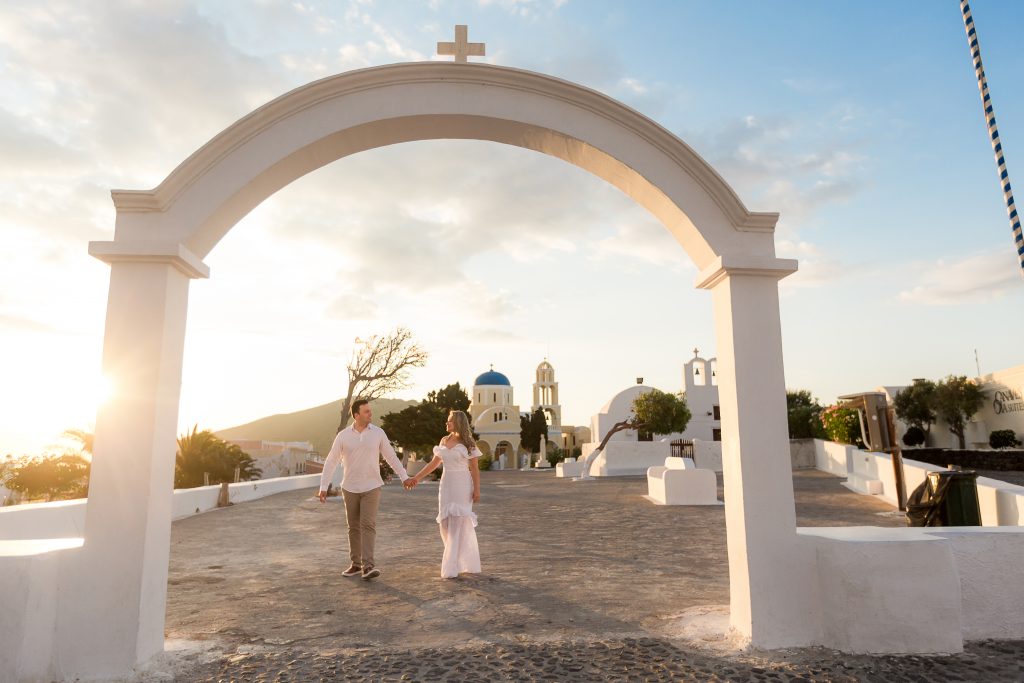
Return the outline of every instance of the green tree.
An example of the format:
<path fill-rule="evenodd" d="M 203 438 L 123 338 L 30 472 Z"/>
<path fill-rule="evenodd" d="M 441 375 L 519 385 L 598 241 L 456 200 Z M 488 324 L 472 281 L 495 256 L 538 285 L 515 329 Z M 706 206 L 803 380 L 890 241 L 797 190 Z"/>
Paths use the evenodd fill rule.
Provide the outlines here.
<path fill-rule="evenodd" d="M 615 424 L 603 438 L 598 447 L 590 454 L 584 467 L 584 472 L 589 472 L 589 466 L 599 452 L 603 451 L 610 438 L 617 432 L 629 429 L 640 431 L 644 430 L 660 435 L 683 432 L 691 419 L 692 415 L 682 394 L 672 394 L 655 389 L 635 397 L 632 406 L 632 416 Z"/>
<path fill-rule="evenodd" d="M 541 439 L 547 440 L 547 430 L 548 428 L 547 419 L 543 409 L 538 408 L 530 415 L 520 415 L 521 426 L 520 439 L 521 446 L 533 454 L 540 452 L 541 443 Z"/>
<path fill-rule="evenodd" d="M 79 454 L 73 453 L 32 457 L 28 456 L 14 459 L 8 459 L 0 470 L 0 483 L 13 491 L 17 491 L 30 500 L 43 498 L 49 501 L 75 499 L 87 497 L 90 462 Z"/>
<path fill-rule="evenodd" d="M 965 376 L 950 376 L 936 384 L 934 397 L 936 414 L 949 424 L 949 431 L 957 436 L 960 450 L 965 448 L 965 437 L 964 433 L 966 424 L 970 419 L 983 405 L 985 393 L 979 386 Z"/>
<path fill-rule="evenodd" d="M 434 403 L 424 402 L 384 416 L 381 421 L 381 426 L 393 443 L 408 451 L 424 454 L 431 452 L 432 447 L 438 444 L 441 438 L 447 433 L 446 426 L 447 412 Z"/>
<path fill-rule="evenodd" d="M 456 382 L 441 389 L 429 392 L 425 402 L 434 404 L 442 410 L 446 417 L 448 412 L 455 410 L 466 412 L 468 413 L 471 403 L 468 393 Z"/>
<path fill-rule="evenodd" d="M 263 470 L 255 466 L 255 461 L 236 444 L 229 444 L 208 430 L 199 431 L 196 424 L 191 432 L 180 436 L 177 441 L 178 447 L 175 466 L 175 488 L 192 488 L 204 485 L 205 479 L 204 474 L 208 472 L 210 485 L 234 481 L 235 468 L 239 468 L 239 481 L 246 481 L 260 479 Z"/>
<path fill-rule="evenodd" d="M 936 384 L 930 380 L 922 379 L 915 379 L 912 384 L 901 391 L 894 397 L 894 410 L 897 417 L 908 425 L 923 430 L 926 441 L 932 425 L 936 422 L 935 400 Z"/>
<path fill-rule="evenodd" d="M 384 416 L 381 421 L 381 426 L 393 442 L 403 448 L 421 454 L 429 453 L 447 432 L 446 423 L 448 413 L 453 410 L 468 412 L 470 400 L 468 395 L 458 382 L 437 390 L 429 392 L 425 400 L 418 404 Z"/>
<path fill-rule="evenodd" d="M 789 437 L 793 439 L 808 438 L 825 438 L 825 433 L 820 420 L 820 415 L 823 408 L 808 390 L 786 390 Z"/>

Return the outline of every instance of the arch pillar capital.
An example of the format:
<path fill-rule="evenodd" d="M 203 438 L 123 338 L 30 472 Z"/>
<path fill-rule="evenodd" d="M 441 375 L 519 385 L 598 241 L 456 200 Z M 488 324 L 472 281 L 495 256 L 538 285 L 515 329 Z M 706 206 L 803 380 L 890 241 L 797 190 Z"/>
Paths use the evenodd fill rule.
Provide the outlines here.
<path fill-rule="evenodd" d="M 150 263 L 168 263 L 191 279 L 209 279 L 210 269 L 199 257 L 181 243 L 173 241 L 115 241 L 93 241 L 89 243 L 89 254 L 100 260 L 110 264 L 121 262 Z"/>
<path fill-rule="evenodd" d="M 773 257 L 723 255 L 716 258 L 696 276 L 694 283 L 697 289 L 712 289 L 731 275 L 743 275 L 768 277 L 780 280 L 798 270 L 798 261 L 794 259 L 785 259 Z"/>

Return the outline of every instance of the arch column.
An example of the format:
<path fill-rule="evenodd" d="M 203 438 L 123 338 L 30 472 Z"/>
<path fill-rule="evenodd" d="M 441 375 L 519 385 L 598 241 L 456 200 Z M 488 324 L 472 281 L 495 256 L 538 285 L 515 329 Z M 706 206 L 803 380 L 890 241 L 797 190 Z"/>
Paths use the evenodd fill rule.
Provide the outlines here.
<path fill-rule="evenodd" d="M 99 677 L 121 674 L 163 650 L 176 437 L 189 283 L 190 279 L 209 276 L 205 265 L 177 243 L 90 243 L 90 253 L 111 265 L 102 362 L 103 372 L 113 385 L 113 395 L 98 411 L 81 561 L 67 568 L 61 583 L 70 587 L 60 601 L 58 621 L 59 666 L 66 676 Z"/>
<path fill-rule="evenodd" d="M 796 270 L 796 261 L 771 258 L 734 260 L 719 258 L 697 277 L 696 287 L 712 290 L 717 349 L 717 364 L 723 451 L 723 472 L 730 587 L 730 619 L 732 628 L 757 647 L 791 646 L 812 643 L 817 579 L 813 561 L 797 537 L 786 407 L 778 280 Z"/>

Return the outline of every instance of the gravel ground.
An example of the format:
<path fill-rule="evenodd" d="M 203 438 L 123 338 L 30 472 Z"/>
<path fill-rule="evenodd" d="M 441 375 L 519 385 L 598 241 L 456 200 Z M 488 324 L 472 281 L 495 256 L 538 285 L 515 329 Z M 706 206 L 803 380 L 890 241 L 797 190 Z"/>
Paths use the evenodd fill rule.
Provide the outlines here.
<path fill-rule="evenodd" d="M 296 649 L 246 650 L 193 670 L 187 680 L 206 683 L 236 682 L 385 681 L 763 681 L 909 682 L 968 681 L 1003 682 L 1024 680 L 1024 643 L 986 642 L 970 644 L 962 655 L 950 656 L 853 656 L 817 649 L 745 654 L 728 657 L 709 655 L 662 639 L 636 638 L 481 645 L 447 649 L 389 650 L 378 648 L 360 648 L 332 653 L 313 653 Z"/>

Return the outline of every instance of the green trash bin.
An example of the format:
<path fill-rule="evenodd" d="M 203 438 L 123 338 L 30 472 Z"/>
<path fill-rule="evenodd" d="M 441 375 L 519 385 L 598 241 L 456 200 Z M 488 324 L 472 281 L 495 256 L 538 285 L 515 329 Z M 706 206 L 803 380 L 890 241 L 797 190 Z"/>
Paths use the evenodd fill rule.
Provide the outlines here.
<path fill-rule="evenodd" d="M 976 484 L 977 475 L 975 471 L 948 470 L 927 473 L 928 487 L 938 506 L 938 521 L 940 526 L 981 526 L 981 517 Z"/>

